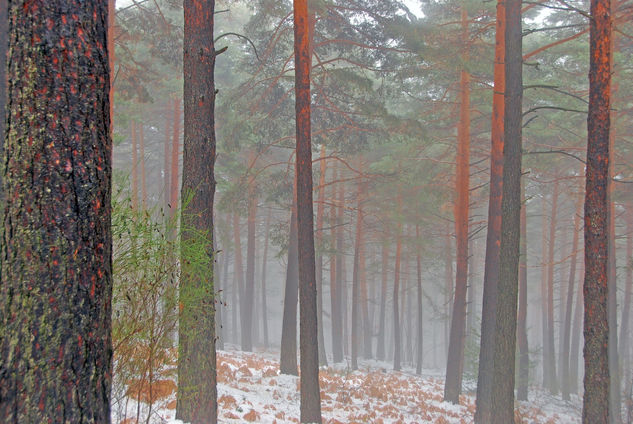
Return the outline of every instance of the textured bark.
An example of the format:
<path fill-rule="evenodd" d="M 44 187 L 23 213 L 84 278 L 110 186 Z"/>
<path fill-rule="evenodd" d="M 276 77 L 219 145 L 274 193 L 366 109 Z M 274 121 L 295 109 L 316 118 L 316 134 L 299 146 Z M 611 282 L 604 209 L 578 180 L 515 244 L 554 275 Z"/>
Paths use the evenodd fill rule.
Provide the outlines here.
<path fill-rule="evenodd" d="M 418 249 L 416 253 L 417 288 L 417 338 L 416 361 L 416 374 L 419 375 L 421 374 L 423 358 L 423 306 L 422 301 L 423 297 L 421 259 L 420 250 Z M 420 235 L 419 226 L 416 224 L 416 240 L 420 242 Z"/>
<path fill-rule="evenodd" d="M 319 193 L 318 200 L 315 237 L 316 247 L 318 251 L 316 262 L 317 296 L 318 320 L 319 366 L 327 366 L 327 357 L 325 347 L 323 325 L 323 234 L 324 209 L 325 197 L 325 191 L 326 163 L 325 156 L 326 152 L 325 145 L 321 144 L 320 163 Z"/>
<path fill-rule="evenodd" d="M 297 362 L 297 323 L 296 319 L 297 313 L 299 268 L 298 267 L 298 242 L 296 208 L 296 200 L 293 200 L 290 225 L 287 266 L 286 279 L 284 297 L 284 306 L 282 322 L 282 328 L 280 352 L 280 372 L 283 374 L 294 375 L 298 375 Z"/>
<path fill-rule="evenodd" d="M 394 270 L 393 306 L 393 318 L 394 340 L 394 370 L 399 371 L 401 368 L 401 333 L 399 311 L 399 299 L 400 271 L 402 251 L 402 223 L 397 223 L 396 246 L 396 252 Z M 398 194 L 398 212 L 401 213 L 402 207 L 402 201 L 401 194 Z"/>
<path fill-rule="evenodd" d="M 377 351 L 376 356 L 378 360 L 385 360 L 385 329 L 386 307 L 387 288 L 388 268 L 387 270 L 389 255 L 388 244 L 383 241 L 382 247 L 381 283 L 381 292 L 379 318 L 379 327 L 377 345 Z"/>
<path fill-rule="evenodd" d="M 5 423 L 110 423 L 110 395 L 112 366 L 111 317 L 112 273 L 111 204 L 112 146 L 110 132 L 109 97 L 110 85 L 107 43 L 108 3 L 68 0 L 10 1 L 7 103 L 10 107 L 7 114 L 2 173 L 3 191 L 9 201 L 3 205 L 0 251 L 0 418 Z"/>
<path fill-rule="evenodd" d="M 248 178 L 248 192 L 247 197 L 248 205 L 247 228 L 247 240 L 246 273 L 245 284 L 243 294 L 240 298 L 241 324 L 241 346 L 243 351 L 249 352 L 253 350 L 253 317 L 254 301 L 255 279 L 255 261 L 256 227 L 257 201 L 255 181 L 252 173 Z M 255 152 L 251 151 L 248 162 L 250 167 L 255 161 Z"/>
<path fill-rule="evenodd" d="M 570 376 L 570 351 L 571 335 L 574 288 L 576 277 L 577 258 L 580 228 L 580 216 L 582 212 L 582 205 L 583 207 L 582 197 L 579 196 L 574 217 L 574 227 L 573 231 L 571 261 L 567 288 L 565 313 L 562 336 L 561 363 L 561 390 L 563 400 L 569 400 L 571 391 Z"/>
<path fill-rule="evenodd" d="M 505 57 L 505 64 L 504 145 L 503 187 L 502 198 L 502 219 L 499 264 L 499 274 L 494 343 L 491 403 L 491 423 L 514 423 L 514 402 L 518 277 L 518 271 L 520 247 L 521 170 L 522 96 L 522 41 L 521 0 L 506 0 Z"/>
<path fill-rule="evenodd" d="M 547 341 L 545 348 L 545 353 L 544 360 L 548 363 L 547 367 L 548 371 L 546 388 L 548 388 L 552 394 L 558 394 L 558 382 L 556 370 L 556 361 L 554 335 L 554 257 L 556 242 L 556 233 L 559 190 L 559 181 L 555 180 L 552 198 L 550 219 L 549 226 L 549 234 L 547 268 L 547 290 L 546 294 L 547 318 L 547 331 L 546 335 Z"/>
<path fill-rule="evenodd" d="M 318 368 L 318 322 L 314 240 L 312 162 L 310 117 L 311 113 L 310 84 L 311 57 L 310 38 L 310 29 L 314 22 L 314 17 L 308 18 L 308 0 L 294 0 L 295 103 L 296 115 L 296 153 L 297 213 L 299 268 L 300 323 L 301 389 L 301 422 L 321 422 L 320 398 Z"/>
<path fill-rule="evenodd" d="M 456 241 L 456 264 L 455 287 L 449 344 L 444 393 L 444 400 L 458 405 L 462 382 L 462 367 L 464 356 L 464 348 L 466 321 L 466 302 L 468 278 L 469 197 L 470 117 L 470 76 L 466 70 L 462 70 L 460 84 L 460 119 L 457 138 L 458 147 L 457 152 L 456 177 L 456 197 L 454 209 Z M 462 41 L 467 47 L 468 33 L 468 19 L 466 7 L 462 6 Z M 463 53 L 464 60 L 467 60 L 467 53 Z"/>
<path fill-rule="evenodd" d="M 8 7 L 7 0 L 0 0 L 0 158 L 4 149 L 5 135 L 6 112 L 7 96 L 7 64 L 8 42 L 8 28 L 9 24 L 8 17 Z M 2 193 L 2 188 L 3 176 L 0 172 L 0 202 L 3 198 Z M 108 48 L 110 60 L 112 60 L 113 53 L 109 43 Z M 110 42 L 112 38 L 109 31 L 108 42 Z M 110 115 L 112 118 L 112 109 Z M 114 1 L 110 0 L 111 4 Z M 113 98 L 111 93 L 110 98 Z"/>
<path fill-rule="evenodd" d="M 584 330 L 585 344 L 584 349 L 585 367 L 583 409 L 583 424 L 605 424 L 609 422 L 609 403 L 610 381 L 608 354 L 609 338 L 608 305 L 608 182 L 610 154 L 609 149 L 611 60 L 611 27 L 610 0 L 591 0 L 590 39 L 590 66 L 589 79 L 590 83 L 588 117 L 588 133 L 585 202 L 585 272 L 583 292 L 584 298 Z"/>
<path fill-rule="evenodd" d="M 181 279 L 179 287 L 179 301 L 180 307 L 179 332 L 178 384 L 176 417 L 191 424 L 217 423 L 217 405 L 214 306 L 213 243 L 213 208 L 215 188 L 214 167 L 216 151 L 214 112 L 215 99 L 214 69 L 216 57 L 213 34 L 215 1 L 211 0 L 184 0 L 183 68 L 184 72 L 184 118 L 183 171 L 181 197 L 188 200 L 187 210 L 181 214 L 182 245 L 186 246 L 188 239 L 205 237 L 204 245 L 211 260 L 205 273 L 199 273 L 189 267 L 187 260 L 181 261 Z"/>
<path fill-rule="evenodd" d="M 517 386 L 517 400 L 528 401 L 529 365 L 529 353 L 527 331 L 528 284 L 527 273 L 527 209 L 524 184 L 521 184 L 520 241 L 519 280 L 519 299 L 517 321 L 517 341 L 519 353 L 519 368 Z"/>
<path fill-rule="evenodd" d="M 505 0 L 498 0 L 497 5 L 496 34 L 495 39 L 494 84 L 492 115 L 491 142 L 490 189 L 488 211 L 488 226 L 485 257 L 481 333 L 476 402 L 475 423 L 480 424 L 490 424 L 493 357 L 498 278 L 499 268 L 499 251 L 501 231 L 501 215 L 504 131 L 505 49 Z"/>

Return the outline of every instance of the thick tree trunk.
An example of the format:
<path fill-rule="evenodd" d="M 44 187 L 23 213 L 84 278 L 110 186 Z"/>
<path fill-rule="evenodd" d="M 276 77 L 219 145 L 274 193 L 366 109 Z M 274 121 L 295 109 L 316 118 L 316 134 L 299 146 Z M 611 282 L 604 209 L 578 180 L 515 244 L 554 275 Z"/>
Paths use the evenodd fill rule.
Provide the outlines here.
<path fill-rule="evenodd" d="M 444 400 L 455 404 L 459 403 L 462 381 L 462 367 L 464 355 L 465 328 L 466 322 L 466 302 L 468 278 L 468 248 L 469 226 L 469 197 L 470 117 L 470 76 L 466 70 L 462 70 L 460 85 L 460 121 L 458 129 L 458 141 L 456 180 L 456 198 L 454 210 L 456 239 L 456 263 L 455 292 L 447 361 Z M 466 7 L 462 6 L 462 40 L 467 46 L 468 34 L 468 19 Z M 468 58 L 467 53 L 463 53 L 464 59 Z"/>
<path fill-rule="evenodd" d="M 561 388 L 563 400 L 569 400 L 571 391 L 570 376 L 570 349 L 574 287 L 576 278 L 577 256 L 578 250 L 580 227 L 580 219 L 583 204 L 582 197 L 578 196 L 576 211 L 574 217 L 574 222 L 571 259 L 568 284 L 567 288 L 565 314 L 563 326 L 561 355 L 562 359 L 561 364 Z"/>
<path fill-rule="evenodd" d="M 282 329 L 280 353 L 280 370 L 282 374 L 294 375 L 298 375 L 297 362 L 297 323 L 298 283 L 299 276 L 298 261 L 298 243 L 296 209 L 296 200 L 293 201 L 290 223 L 286 280 L 284 296 L 284 306 L 282 322 Z"/>
<path fill-rule="evenodd" d="M 506 75 L 504 114 L 504 153 L 501 240 L 500 244 L 498 294 L 497 302 L 493 360 L 494 368 L 492 382 L 491 405 L 491 423 L 514 423 L 514 404 L 516 337 L 519 258 L 520 248 L 521 171 L 522 95 L 522 39 L 521 0 L 506 0 L 505 57 L 505 77 Z"/>
<path fill-rule="evenodd" d="M 498 0 L 497 5 L 496 34 L 495 39 L 494 84 L 492 116 L 491 141 L 490 189 L 488 211 L 488 225 L 484 271 L 481 335 L 478 372 L 475 420 L 477 424 L 490 424 L 494 338 L 499 266 L 499 247 L 501 231 L 501 212 L 503 161 L 504 131 L 505 47 L 505 0 Z"/>
<path fill-rule="evenodd" d="M 319 366 L 327 366 L 327 358 L 324 341 L 323 320 L 323 231 L 325 192 L 326 163 L 325 156 L 326 152 L 325 145 L 321 144 L 320 165 L 319 192 L 317 210 L 316 228 L 315 232 L 317 253 L 316 264 L 317 292 L 318 324 L 319 362 Z"/>
<path fill-rule="evenodd" d="M 188 199 L 187 209 L 181 215 L 182 242 L 181 247 L 185 260 L 181 260 L 181 278 L 179 288 L 179 302 L 180 306 L 179 327 L 178 384 L 176 417 L 184 421 L 196 424 L 217 422 L 216 360 L 215 348 L 214 297 L 213 207 L 215 190 L 214 166 L 216 150 L 214 117 L 215 99 L 214 69 L 216 57 L 213 34 L 214 24 L 214 0 L 185 0 L 183 5 L 184 11 L 183 65 L 184 75 L 184 119 L 183 170 L 181 198 Z M 204 245 L 210 258 L 207 269 L 203 272 L 196 266 L 190 266 L 186 257 L 187 241 L 205 234 Z"/>
<path fill-rule="evenodd" d="M 528 293 L 527 287 L 528 283 L 527 276 L 527 211 L 524 184 L 521 184 L 520 247 L 519 272 L 519 300 L 517 320 L 517 341 L 519 353 L 519 368 L 517 386 L 517 400 L 528 401 L 529 365 L 529 353 L 527 331 L 527 323 Z"/>
<path fill-rule="evenodd" d="M 610 153 L 609 148 L 611 59 L 611 27 L 610 0 L 591 0 L 590 39 L 590 67 L 589 78 L 590 82 L 588 124 L 588 133 L 585 202 L 585 274 L 583 291 L 584 297 L 584 327 L 585 345 L 584 349 L 585 367 L 583 409 L 583 424 L 607 424 L 609 420 L 609 400 L 610 384 L 609 361 L 608 278 L 609 231 L 608 188 Z"/>
<path fill-rule="evenodd" d="M 297 215 L 299 263 L 300 328 L 301 384 L 301 422 L 321 422 L 319 381 L 317 288 L 315 270 L 312 163 L 310 117 L 311 113 L 310 82 L 311 60 L 310 34 L 314 23 L 314 16 L 309 17 L 307 0 L 294 0 L 295 72 L 296 147 Z"/>
<path fill-rule="evenodd" d="M 378 360 L 385 360 L 385 328 L 386 306 L 387 289 L 388 267 L 389 252 L 387 243 L 383 241 L 382 246 L 381 284 L 381 292 L 379 318 L 379 327 L 377 345 L 377 351 L 376 356 Z"/>
<path fill-rule="evenodd" d="M 2 82 L 7 84 L 7 103 L 10 107 L 6 117 L 2 173 L 2 191 L 10 201 L 3 205 L 0 252 L 0 418 L 4 423 L 85 422 L 110 423 L 110 392 L 112 367 L 111 314 L 112 280 L 111 196 L 112 152 L 109 107 L 110 76 L 107 45 L 108 3 L 70 0 L 36 0 L 4 2 L 1 30 L 6 27 L 7 11 L 9 18 L 8 38 L 9 52 L 8 68 L 1 71 Z M 0 50 L 3 62 L 6 44 Z"/>

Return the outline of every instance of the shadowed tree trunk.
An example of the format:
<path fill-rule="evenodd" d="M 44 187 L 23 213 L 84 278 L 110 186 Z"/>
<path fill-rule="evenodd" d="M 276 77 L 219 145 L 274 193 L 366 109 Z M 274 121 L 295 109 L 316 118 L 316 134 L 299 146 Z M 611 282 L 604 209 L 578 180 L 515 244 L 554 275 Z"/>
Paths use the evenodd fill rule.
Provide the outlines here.
<path fill-rule="evenodd" d="M 184 0 L 184 36 L 183 40 L 184 108 L 183 172 L 181 194 L 181 199 L 188 199 L 187 209 L 181 213 L 181 247 L 183 255 L 189 247 L 188 240 L 202 238 L 202 244 L 210 258 L 204 273 L 186 259 L 181 261 L 181 278 L 179 286 L 179 303 L 180 307 L 179 324 L 177 418 L 193 424 L 217 423 L 216 357 L 215 346 L 215 311 L 213 232 L 213 209 L 215 188 L 214 167 L 216 151 L 214 111 L 215 101 L 214 69 L 216 57 L 213 34 L 215 1 L 211 0 Z"/>
<path fill-rule="evenodd" d="M 311 111 L 310 85 L 311 51 L 310 43 L 312 28 L 314 24 L 314 15 L 308 16 L 308 0 L 294 0 L 295 103 L 296 115 L 296 180 L 299 279 L 300 314 L 301 398 L 301 422 L 321 422 L 320 397 L 318 371 L 318 320 L 314 241 L 312 164 L 310 119 Z"/>
<path fill-rule="evenodd" d="M 520 248 L 519 271 L 519 300 L 517 320 L 517 341 L 519 353 L 519 368 L 517 386 L 517 400 L 528 401 L 529 368 L 529 355 L 527 331 L 527 322 L 528 292 L 527 287 L 528 283 L 527 276 L 527 209 L 525 194 L 525 184 L 521 184 L 521 205 L 520 228 Z"/>
<path fill-rule="evenodd" d="M 298 375 L 297 362 L 297 346 L 296 342 L 297 334 L 297 325 L 296 321 L 298 296 L 298 243 L 296 209 L 296 196 L 293 196 L 293 200 L 290 224 L 287 265 L 286 280 L 284 296 L 284 308 L 283 312 L 280 354 L 280 372 L 283 374 L 294 375 Z"/>
<path fill-rule="evenodd" d="M 490 187 L 488 213 L 488 223 L 484 271 L 481 335 L 478 371 L 475 420 L 477 424 L 490 424 L 494 338 L 499 266 L 499 248 L 501 229 L 501 209 L 504 135 L 505 45 L 505 0 L 498 0 L 497 5 L 497 11 L 495 43 L 494 76 L 494 86 L 492 112 L 491 143 Z"/>
<path fill-rule="evenodd" d="M 0 252 L 0 416 L 3 423 L 86 422 L 110 423 L 110 396 L 112 363 L 111 318 L 112 272 L 111 197 L 112 153 L 110 107 L 110 77 L 107 45 L 108 3 L 70 0 L 38 0 L 3 3 L 2 26 L 8 15 L 9 65 L 1 71 L 2 82 L 7 84 L 6 99 L 10 108 L 6 117 L 2 173 L 2 191 L 10 201 L 3 205 Z"/>
<path fill-rule="evenodd" d="M 521 0 L 506 0 L 505 61 L 504 146 L 503 186 L 502 191 L 502 219 L 499 258 L 499 273 L 494 342 L 492 387 L 491 400 L 491 423 L 514 423 L 514 399 L 518 282 L 520 243 L 521 175 L 522 123 L 522 39 Z"/>
<path fill-rule="evenodd" d="M 461 72 L 460 91 L 460 121 L 458 129 L 458 144 L 456 172 L 456 199 L 454 208 L 456 241 L 456 264 L 455 291 L 449 343 L 444 394 L 444 400 L 455 404 L 459 404 L 459 396 L 461 392 L 466 318 L 466 303 L 468 276 L 469 199 L 469 186 L 470 128 L 470 76 L 464 68 Z M 462 24 L 462 40 L 466 49 L 468 37 L 468 19 L 466 7 L 462 6 L 461 14 Z M 467 61 L 467 55 L 464 51 L 463 58 Z"/>
<path fill-rule="evenodd" d="M 377 345 L 377 351 L 376 356 L 378 360 L 385 360 L 385 328 L 386 306 L 387 289 L 388 265 L 389 252 L 387 243 L 383 241 L 382 246 L 382 256 L 381 279 L 381 292 L 379 318 L 379 327 Z"/>
<path fill-rule="evenodd" d="M 581 196 L 578 196 L 577 206 L 575 211 L 572 244 L 571 262 L 566 297 L 566 304 L 562 338 L 563 340 L 561 352 L 562 361 L 561 362 L 561 388 L 563 400 L 569 400 L 571 391 L 570 376 L 570 346 L 572 319 L 572 315 L 574 288 L 576 277 L 577 258 L 580 228 L 580 219 L 583 204 Z"/>
<path fill-rule="evenodd" d="M 584 349 L 585 367 L 583 409 L 583 424 L 607 424 L 609 420 L 609 399 L 610 385 L 609 362 L 608 277 L 608 257 L 609 251 L 608 229 L 608 186 L 610 154 L 609 147 L 610 115 L 611 47 L 611 29 L 610 0 L 591 0 L 590 13 L 590 66 L 589 79 L 590 83 L 588 115 L 588 132 L 585 201 L 585 272 L 583 292 L 584 298 L 584 331 L 585 344 Z"/>

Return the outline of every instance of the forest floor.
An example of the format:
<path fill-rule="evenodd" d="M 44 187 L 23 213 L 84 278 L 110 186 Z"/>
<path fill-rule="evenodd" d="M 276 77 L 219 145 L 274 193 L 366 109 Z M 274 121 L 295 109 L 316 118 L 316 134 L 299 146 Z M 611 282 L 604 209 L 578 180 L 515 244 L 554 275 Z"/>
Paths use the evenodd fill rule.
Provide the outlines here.
<path fill-rule="evenodd" d="M 473 393 L 462 395 L 459 406 L 443 402 L 443 378 L 438 371 L 424 370 L 421 376 L 416 375 L 413 369 L 405 369 L 401 372 L 393 372 L 389 363 L 374 361 L 361 361 L 359 371 L 351 371 L 344 363 L 321 369 L 320 378 L 323 422 L 328 424 L 351 423 L 434 423 L 439 424 L 472 423 L 475 409 Z M 231 350 L 218 352 L 218 389 L 219 423 L 298 423 L 300 414 L 299 407 L 299 377 L 279 374 L 278 354 L 274 352 L 247 353 Z M 530 392 L 530 402 L 519 402 L 516 414 L 517 423 L 531 424 L 580 423 L 581 402 L 578 398 L 568 403 L 535 389 Z M 156 398 L 149 423 L 182 424 L 175 418 L 175 383 L 156 382 L 154 391 Z M 137 404 L 132 401 L 127 407 L 128 412 L 126 420 L 113 416 L 113 423 L 125 424 L 146 422 L 147 412 L 146 404 L 140 409 L 143 419 L 136 420 Z"/>

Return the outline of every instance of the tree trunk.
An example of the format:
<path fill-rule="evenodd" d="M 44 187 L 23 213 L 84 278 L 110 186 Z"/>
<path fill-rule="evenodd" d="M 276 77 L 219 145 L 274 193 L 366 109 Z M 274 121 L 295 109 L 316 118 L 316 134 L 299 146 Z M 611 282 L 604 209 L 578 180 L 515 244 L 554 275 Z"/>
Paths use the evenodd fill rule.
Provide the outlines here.
<path fill-rule="evenodd" d="M 518 282 L 520 243 L 521 176 L 522 88 L 522 37 L 521 0 L 506 0 L 505 57 L 505 77 L 506 75 L 504 114 L 504 152 L 501 241 L 500 246 L 498 292 L 494 344 L 491 404 L 492 408 L 491 423 L 514 423 L 514 398 L 517 310 Z"/>
<path fill-rule="evenodd" d="M 334 309 L 332 313 L 333 351 L 333 362 L 337 363 L 343 361 L 344 357 L 344 345 L 343 330 L 346 323 L 344 319 L 343 310 L 346 289 L 345 285 L 344 258 L 344 240 L 343 225 L 345 201 L 344 185 L 341 182 L 338 192 L 338 204 L 336 226 L 336 288 L 334 300 L 335 302 Z"/>
<path fill-rule="evenodd" d="M 381 293 L 379 317 L 379 327 L 377 345 L 377 351 L 376 356 L 378 360 L 385 360 L 385 327 L 386 307 L 387 287 L 388 269 L 387 271 L 389 255 L 388 244 L 383 241 L 382 246 L 382 257 L 381 280 Z"/>
<path fill-rule="evenodd" d="M 416 255 L 417 277 L 417 335 L 416 364 L 416 374 L 419 375 L 421 374 L 423 358 L 423 336 L 424 332 L 423 327 L 423 306 L 422 302 L 423 298 L 421 260 L 420 249 L 417 249 Z M 420 243 L 420 236 L 419 225 L 416 225 L 416 241 Z"/>
<path fill-rule="evenodd" d="M 173 123 L 172 127 L 173 131 L 171 151 L 171 169 L 170 176 L 171 174 L 170 191 L 171 189 L 170 198 L 170 217 L 174 218 L 178 205 L 179 173 L 179 164 L 180 148 L 179 144 L 180 128 L 180 121 L 181 117 L 180 110 L 180 99 L 174 97 L 173 102 Z M 173 231 L 173 238 L 175 238 L 176 227 Z"/>
<path fill-rule="evenodd" d="M 588 133 L 585 200 L 585 274 L 583 291 L 584 299 L 584 327 L 585 345 L 584 349 L 585 367 L 583 407 L 583 424 L 605 424 L 609 422 L 609 398 L 610 386 L 609 363 L 608 278 L 609 231 L 608 188 L 610 153 L 609 148 L 610 110 L 611 50 L 611 27 L 610 0 L 591 0 L 590 15 L 590 52 Z"/>
<path fill-rule="evenodd" d="M 466 303 L 468 276 L 469 200 L 470 116 L 470 76 L 464 68 L 461 72 L 460 91 L 460 121 L 458 129 L 458 142 L 456 180 L 456 198 L 454 210 L 456 239 L 456 262 L 455 293 L 448 352 L 444 393 L 444 400 L 458 405 L 461 392 L 462 378 L 462 367 L 464 355 L 465 328 L 466 322 Z M 468 18 L 466 9 L 463 5 L 461 9 L 462 27 L 462 40 L 467 47 L 468 33 Z M 462 54 L 467 60 L 467 52 Z"/>
<path fill-rule="evenodd" d="M 331 308 L 331 328 L 333 356 L 333 362 L 341 362 L 343 358 L 342 347 L 342 335 L 340 325 L 341 324 L 339 302 L 340 293 L 339 284 L 339 271 L 340 265 L 337 261 L 337 255 L 333 248 L 330 257 L 330 286 Z M 330 241 L 332 247 L 337 246 L 338 223 L 337 218 L 337 209 L 333 204 L 330 208 L 330 227 L 331 225 Z M 332 205 L 336 200 L 336 191 L 333 185 L 332 190 Z M 337 170 L 335 166 L 334 170 L 333 181 L 337 181 Z"/>
<path fill-rule="evenodd" d="M 311 112 L 310 83 L 311 59 L 310 39 L 315 20 L 313 15 L 309 16 L 307 0 L 294 0 L 295 70 L 296 150 L 297 212 L 299 263 L 300 326 L 301 386 L 301 422 L 321 422 L 319 382 L 317 289 L 315 267 L 312 165 L 310 116 Z"/>
<path fill-rule="evenodd" d="M 564 320 L 562 337 L 563 341 L 561 350 L 562 364 L 560 372 L 561 374 L 561 388 L 563 400 L 569 400 L 571 391 L 570 376 L 570 346 L 572 319 L 572 315 L 574 288 L 576 277 L 577 257 L 580 229 L 580 218 L 582 211 L 582 197 L 578 196 L 576 211 L 574 217 L 574 227 L 573 231 L 571 260 L 568 283 L 567 287 L 565 315 Z"/>
<path fill-rule="evenodd" d="M 240 218 L 238 213 L 234 211 L 233 218 L 233 230 L 235 255 L 234 264 L 234 279 L 237 284 L 237 287 L 233 287 L 233 330 L 233 339 L 235 343 L 237 343 L 238 337 L 238 328 L 240 328 L 237 324 L 238 320 L 237 313 L 239 304 L 239 319 L 240 323 L 244 321 L 244 312 L 242 307 L 242 303 L 244 298 L 244 282 L 243 265 L 241 241 L 240 226 Z"/>
<path fill-rule="evenodd" d="M 496 308 L 499 267 L 499 247 L 501 232 L 501 211 L 504 136 L 505 44 L 505 0 L 498 0 L 497 5 L 496 33 L 494 69 L 494 84 L 492 114 L 491 141 L 490 188 L 488 212 L 488 226 L 485 257 L 481 333 L 476 401 L 475 424 L 490 424 L 493 359 Z"/>
<path fill-rule="evenodd" d="M 187 211 L 181 214 L 182 244 L 181 278 L 179 288 L 179 301 L 180 305 L 177 408 L 176 417 L 192 424 L 217 422 L 217 408 L 214 300 L 215 295 L 213 271 L 213 208 L 215 188 L 214 167 L 216 150 L 214 113 L 215 99 L 214 69 L 216 57 L 214 46 L 214 1 L 184 0 L 184 15 L 183 61 L 184 79 L 184 119 L 183 170 L 181 199 L 188 199 Z M 191 266 L 187 259 L 188 240 L 202 238 L 210 259 L 204 272 L 200 272 L 199 266 Z"/>
<path fill-rule="evenodd" d="M 280 353 L 280 370 L 282 374 L 294 375 L 298 375 L 297 362 L 297 323 L 298 283 L 299 276 L 298 261 L 298 243 L 296 209 L 296 200 L 294 195 L 290 223 L 286 280 L 284 296 L 284 304 Z"/>
<path fill-rule="evenodd" d="M 362 229 L 363 214 L 362 207 L 362 184 L 358 184 L 357 201 L 357 209 L 356 228 L 355 245 L 353 269 L 352 294 L 352 309 L 351 332 L 351 364 L 352 370 L 358 370 L 358 364 L 359 326 L 359 308 L 361 307 L 360 284 L 360 257 L 362 253 L 363 246 Z"/>
<path fill-rule="evenodd" d="M 132 182 L 131 195 L 132 207 L 135 212 L 138 208 L 138 141 L 137 139 L 138 135 L 136 125 L 136 121 L 132 119 L 131 124 L 131 133 L 132 155 Z"/>
<path fill-rule="evenodd" d="M 529 355 L 527 331 L 528 284 L 527 275 L 527 209 L 524 184 L 521 184 L 521 193 L 520 240 L 519 279 L 519 300 L 517 320 L 517 340 L 519 352 L 519 368 L 517 386 L 517 400 L 528 401 L 529 365 Z"/>
<path fill-rule="evenodd" d="M 268 253 L 271 211 L 269 208 L 266 220 L 265 229 L 265 237 L 262 264 L 261 278 L 262 282 L 262 295 L 261 299 L 262 305 L 262 320 L 263 330 L 264 346 L 267 350 L 270 344 L 269 340 L 267 307 L 266 278 L 266 270 Z"/>
<path fill-rule="evenodd" d="M 359 265 L 360 271 L 359 275 L 360 279 L 360 297 L 362 318 L 363 338 L 363 357 L 366 359 L 372 359 L 372 323 L 370 322 L 368 304 L 368 289 L 366 260 L 367 254 L 367 245 L 363 244 L 360 252 L 359 261 Z M 366 190 L 366 185 L 361 183 L 363 194 Z M 364 233 L 360 239 L 365 240 Z M 364 226 L 361 226 L 361 231 L 364 231 Z"/>
<path fill-rule="evenodd" d="M 8 38 L 9 47 L 8 68 L 2 69 L 2 83 L 7 84 L 6 101 L 9 109 L 6 117 L 2 173 L 2 191 L 10 202 L 3 204 L 0 252 L 0 416 L 5 423 L 84 422 L 110 423 L 110 396 L 112 363 L 111 318 L 112 272 L 111 197 L 112 153 L 109 107 L 110 76 L 107 43 L 108 3 L 70 0 L 40 0 L 3 3 L 2 27 L 6 28 L 7 12 L 9 17 Z"/>
<path fill-rule="evenodd" d="M 554 257 L 555 248 L 559 190 L 559 183 L 557 179 L 554 184 L 552 199 L 552 207 L 549 226 L 548 260 L 547 265 L 547 345 L 545 355 L 545 360 L 548 364 L 548 383 L 547 387 L 553 395 L 558 393 L 558 382 L 556 370 L 556 363 L 554 335 Z"/>
<path fill-rule="evenodd" d="M 393 307 L 394 341 L 394 370 L 399 371 L 401 368 L 401 332 L 399 314 L 399 294 L 400 272 L 402 249 L 402 223 L 398 222 L 397 226 L 396 243 L 396 252 L 394 274 Z M 398 212 L 400 215 L 402 208 L 402 201 L 401 194 L 398 194 Z"/>
<path fill-rule="evenodd" d="M 319 192 L 317 210 L 316 230 L 315 232 L 317 253 L 316 262 L 317 296 L 318 320 L 319 366 L 327 366 L 327 357 L 325 348 L 323 326 L 323 234 L 324 209 L 325 197 L 325 187 L 326 167 L 325 152 L 326 154 L 325 144 L 321 144 L 320 165 Z"/>
<path fill-rule="evenodd" d="M 578 278 L 578 283 L 577 295 L 575 305 L 573 328 L 571 335 L 570 373 L 570 393 L 578 393 L 578 376 L 579 366 L 580 344 L 580 339 L 582 334 L 584 297 L 583 296 L 583 281 Z M 582 261 L 579 275 L 584 275 L 584 262 Z"/>
<path fill-rule="evenodd" d="M 248 200 L 247 237 L 247 260 L 245 284 L 243 294 L 244 296 L 240 298 L 240 311 L 242 311 L 241 319 L 241 342 L 242 350 L 249 352 L 253 350 L 253 318 L 255 278 L 256 219 L 257 209 L 257 201 L 255 181 L 252 173 L 248 178 Z M 249 167 L 253 166 L 255 159 L 255 154 L 252 150 L 249 156 Z"/>
<path fill-rule="evenodd" d="M 165 119 L 165 140 L 164 145 L 163 168 L 163 194 L 164 206 L 163 204 L 164 212 L 164 217 L 167 223 L 169 218 L 170 202 L 170 146 L 171 142 L 170 121 L 169 119 Z M 166 108 L 166 112 L 170 112 L 169 103 Z"/>
<path fill-rule="evenodd" d="M 622 306 L 622 311 L 620 333 L 620 356 L 623 360 L 621 376 L 631 375 L 631 366 L 629 349 L 630 345 L 629 338 L 632 336 L 629 334 L 630 322 L 630 314 L 633 286 L 633 202 L 626 202 L 626 220 L 627 224 L 626 249 L 626 265 L 625 270 L 626 276 L 624 298 Z"/>
<path fill-rule="evenodd" d="M 139 156 L 140 164 L 141 193 L 141 205 L 143 210 L 147 210 L 147 187 L 146 183 L 145 162 L 145 149 L 144 130 L 144 126 L 142 122 L 138 127 L 138 134 L 139 150 L 140 158 Z"/>

